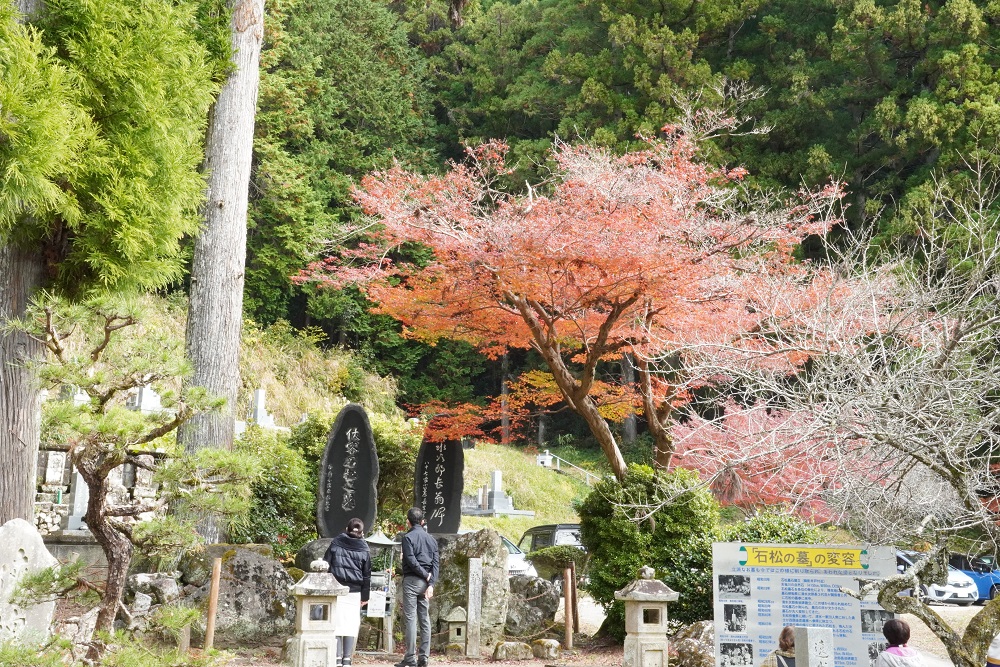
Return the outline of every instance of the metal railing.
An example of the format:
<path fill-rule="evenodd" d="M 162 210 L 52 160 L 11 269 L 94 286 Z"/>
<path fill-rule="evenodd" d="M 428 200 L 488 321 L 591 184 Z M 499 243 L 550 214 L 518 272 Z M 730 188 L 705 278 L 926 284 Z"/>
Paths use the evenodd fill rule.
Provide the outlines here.
<path fill-rule="evenodd" d="M 574 474 L 582 477 L 583 480 L 589 487 L 592 483 L 591 478 L 596 481 L 600 479 L 600 476 L 584 469 L 556 455 L 550 453 L 549 450 L 545 450 L 543 454 L 539 454 L 536 458 L 539 465 L 546 467 L 565 474 Z M 565 465 L 566 470 L 562 469 Z"/>

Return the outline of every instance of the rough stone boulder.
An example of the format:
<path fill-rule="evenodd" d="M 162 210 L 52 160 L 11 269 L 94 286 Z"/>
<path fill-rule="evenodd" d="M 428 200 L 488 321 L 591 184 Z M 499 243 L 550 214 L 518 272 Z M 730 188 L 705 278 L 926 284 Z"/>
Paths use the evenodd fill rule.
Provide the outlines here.
<path fill-rule="evenodd" d="M 179 561 L 180 580 L 182 584 L 191 586 L 200 587 L 210 583 L 213 563 L 215 558 L 221 558 L 230 551 L 237 549 L 244 551 L 253 551 L 265 558 L 273 558 L 273 548 L 267 544 L 247 544 L 243 545 L 223 544 L 210 544 L 195 552 L 188 552 Z"/>
<path fill-rule="evenodd" d="M 531 645 L 533 657 L 545 660 L 554 660 L 560 658 L 560 643 L 554 639 L 535 639 Z"/>
<path fill-rule="evenodd" d="M 715 643 L 714 626 L 713 621 L 701 621 L 681 629 L 670 641 L 670 653 L 676 656 L 676 661 L 670 660 L 679 667 L 714 667 L 715 661 L 714 641 Z"/>
<path fill-rule="evenodd" d="M 468 564 L 470 558 L 481 558 L 483 563 L 481 594 L 482 608 L 480 638 L 482 646 L 488 646 L 502 639 L 507 618 L 510 589 L 507 574 L 506 564 L 508 552 L 496 531 L 485 529 L 477 532 L 458 535 L 434 535 L 439 544 L 441 571 L 430 607 L 430 617 L 433 631 L 437 632 L 447 627 L 443 621 L 456 606 L 466 607 L 468 596 Z M 443 637 L 448 637 L 445 631 Z"/>
<path fill-rule="evenodd" d="M 14 640 L 21 643 L 42 644 L 48 639 L 55 606 L 55 601 L 24 607 L 11 603 L 10 597 L 22 578 L 27 575 L 57 565 L 58 561 L 47 550 L 40 534 L 34 525 L 22 519 L 15 518 L 0 526 L 0 643 Z"/>
<path fill-rule="evenodd" d="M 295 567 L 305 572 L 309 572 L 312 561 L 324 559 L 323 558 L 333 538 L 318 538 L 307 543 L 297 552 L 294 563 Z"/>
<path fill-rule="evenodd" d="M 228 545 L 228 549 L 221 554 L 222 566 L 216 625 L 216 632 L 237 639 L 257 638 L 286 632 L 292 627 L 295 612 L 294 601 L 289 588 L 294 583 L 280 563 L 272 558 L 262 556 L 259 549 Z M 210 588 L 210 581 L 192 591 L 188 598 L 193 603 L 207 607 Z M 206 552 L 213 551 L 212 547 L 207 547 Z"/>
<path fill-rule="evenodd" d="M 523 637 L 537 633 L 552 623 L 559 606 L 560 598 L 553 584 L 541 578 L 521 575 L 509 578 L 510 592 L 505 628 L 506 634 L 510 636 Z"/>
<path fill-rule="evenodd" d="M 494 649 L 493 658 L 494 661 L 503 661 L 530 660 L 534 657 L 531 646 L 522 642 L 499 642 Z"/>
<path fill-rule="evenodd" d="M 180 596 L 180 589 L 175 576 L 162 573 L 139 573 L 127 577 L 127 590 L 130 599 L 139 594 L 144 594 L 151 597 L 156 604 L 166 604 L 175 600 Z"/>

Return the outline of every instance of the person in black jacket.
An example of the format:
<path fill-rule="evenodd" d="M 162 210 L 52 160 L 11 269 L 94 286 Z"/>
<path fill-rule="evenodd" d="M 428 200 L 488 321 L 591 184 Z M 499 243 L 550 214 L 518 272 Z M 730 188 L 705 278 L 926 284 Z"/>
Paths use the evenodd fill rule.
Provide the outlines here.
<path fill-rule="evenodd" d="M 439 557 L 437 543 L 423 528 L 424 520 L 423 510 L 414 507 L 407 512 L 407 520 L 410 528 L 402 540 L 402 613 L 404 621 L 404 636 L 406 647 L 405 658 L 394 667 L 426 667 L 429 659 L 430 639 L 431 632 L 428 609 L 429 601 L 433 595 L 433 586 L 439 574 Z M 416 644 L 418 619 L 420 627 L 420 647 L 418 658 Z"/>
<path fill-rule="evenodd" d="M 351 665 L 360 623 L 361 608 L 367 605 L 370 593 L 371 569 L 370 551 L 367 543 L 364 539 L 364 523 L 358 518 L 351 518 L 347 525 L 346 531 L 332 539 L 324 557 L 330 566 L 330 571 L 339 582 L 349 588 L 349 595 L 338 597 L 336 608 L 336 625 L 338 629 L 336 661 L 336 667 L 347 667 Z"/>

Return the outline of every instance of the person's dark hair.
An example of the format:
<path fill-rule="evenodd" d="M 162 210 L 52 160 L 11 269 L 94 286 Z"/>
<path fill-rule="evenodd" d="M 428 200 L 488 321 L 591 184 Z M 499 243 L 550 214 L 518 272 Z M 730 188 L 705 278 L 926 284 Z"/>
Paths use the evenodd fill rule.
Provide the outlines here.
<path fill-rule="evenodd" d="M 907 643 L 910 637 L 910 627 L 906 622 L 900 619 L 890 619 L 883 625 L 883 633 L 890 645 L 899 646 Z"/>
<path fill-rule="evenodd" d="M 364 533 L 364 524 L 362 520 L 358 518 L 353 518 L 348 521 L 346 530 L 347 534 L 352 537 L 359 538 L 363 537 Z"/>
<path fill-rule="evenodd" d="M 779 649 L 786 651 L 794 648 L 795 643 L 794 640 L 794 626 L 785 626 L 782 630 L 779 636 L 778 641 Z"/>
<path fill-rule="evenodd" d="M 423 512 L 420 508 L 415 507 L 408 509 L 407 515 L 407 519 L 411 526 L 417 526 L 423 522 L 424 516 Z"/>

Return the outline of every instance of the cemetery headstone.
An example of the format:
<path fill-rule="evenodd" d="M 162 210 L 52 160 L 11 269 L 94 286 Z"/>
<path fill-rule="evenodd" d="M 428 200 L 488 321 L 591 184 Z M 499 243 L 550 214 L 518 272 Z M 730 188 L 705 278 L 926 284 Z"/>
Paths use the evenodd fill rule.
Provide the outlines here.
<path fill-rule="evenodd" d="M 319 499 L 317 509 L 317 526 L 321 537 L 334 537 L 342 532 L 351 518 L 358 516 L 368 528 L 374 523 L 377 503 L 378 461 L 373 434 L 366 412 L 362 406 L 350 403 L 342 409 L 331 432 L 322 458 L 319 479 Z"/>
<path fill-rule="evenodd" d="M 70 490 L 71 495 L 70 506 L 70 514 L 68 518 L 67 528 L 71 531 L 86 530 L 86 525 L 84 519 L 89 501 L 89 488 L 86 482 L 80 473 L 74 469 Z"/>
<path fill-rule="evenodd" d="M 54 601 L 28 607 L 21 607 L 11 602 L 10 598 L 16 586 L 25 575 L 56 565 L 57 561 L 47 550 L 39 533 L 33 525 L 21 519 L 13 519 L 0 527 L 0 642 L 15 641 L 22 643 L 41 643 L 47 640 L 55 606 Z"/>
<path fill-rule="evenodd" d="M 829 627 L 806 627 L 796 626 L 795 631 L 796 664 L 805 667 L 834 667 L 834 638 L 833 629 Z"/>
<path fill-rule="evenodd" d="M 464 487 L 464 454 L 461 440 L 448 440 L 440 442 L 432 442 L 424 439 L 417 457 L 414 488 L 414 505 L 424 511 L 427 531 L 433 533 L 457 533 L 460 527 L 462 494 Z"/>

